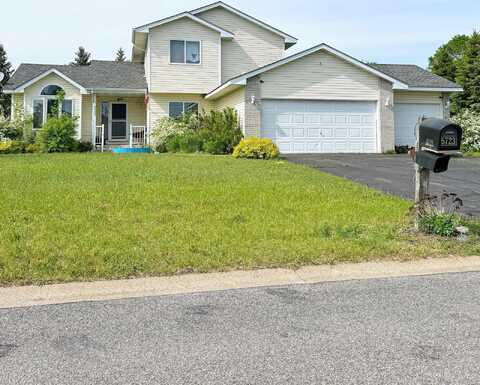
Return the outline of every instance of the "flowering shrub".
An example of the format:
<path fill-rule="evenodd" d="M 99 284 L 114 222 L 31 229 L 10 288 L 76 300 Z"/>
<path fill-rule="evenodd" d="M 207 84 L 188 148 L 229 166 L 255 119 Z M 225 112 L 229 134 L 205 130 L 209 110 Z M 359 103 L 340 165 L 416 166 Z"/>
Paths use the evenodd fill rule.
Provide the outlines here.
<path fill-rule="evenodd" d="M 452 119 L 453 122 L 461 126 L 463 130 L 462 150 L 469 152 L 470 151 L 475 152 L 480 150 L 480 114 L 467 109 L 465 109 L 458 114 L 454 117 Z"/>
<path fill-rule="evenodd" d="M 168 151 L 167 146 L 167 141 L 172 137 L 176 135 L 180 135 L 186 132 L 188 128 L 188 126 L 183 120 L 179 120 L 168 117 L 163 117 L 158 119 L 155 126 L 150 134 L 150 142 L 154 150 L 158 152 L 164 152 Z"/>
<path fill-rule="evenodd" d="M 264 159 L 272 159 L 277 158 L 279 154 L 279 149 L 270 139 L 266 138 L 261 138 L 251 137 L 253 138 L 244 139 L 236 146 L 233 152 L 233 156 L 237 158 Z"/>

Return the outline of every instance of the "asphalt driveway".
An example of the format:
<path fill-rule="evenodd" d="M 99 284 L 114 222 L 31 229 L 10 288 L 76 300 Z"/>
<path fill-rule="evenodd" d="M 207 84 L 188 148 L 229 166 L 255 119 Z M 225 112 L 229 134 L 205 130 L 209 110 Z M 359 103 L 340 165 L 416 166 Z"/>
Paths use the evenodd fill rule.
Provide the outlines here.
<path fill-rule="evenodd" d="M 282 156 L 290 161 L 311 166 L 322 171 L 353 180 L 362 183 L 379 190 L 409 199 L 414 199 L 414 163 L 407 155 L 359 154 L 298 154 Z M 445 191 L 458 194 L 464 203 L 463 212 L 470 215 L 480 216 L 480 158 L 455 158 L 451 160 L 449 170 L 445 173 L 431 175 L 430 192 L 435 195 Z"/>

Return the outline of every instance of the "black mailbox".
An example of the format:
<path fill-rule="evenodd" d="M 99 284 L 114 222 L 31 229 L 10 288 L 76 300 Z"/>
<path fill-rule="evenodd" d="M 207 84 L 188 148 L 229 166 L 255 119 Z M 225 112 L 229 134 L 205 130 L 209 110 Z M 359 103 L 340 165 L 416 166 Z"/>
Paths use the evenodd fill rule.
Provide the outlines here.
<path fill-rule="evenodd" d="M 432 171 L 435 173 L 441 173 L 447 171 L 448 169 L 450 159 L 450 155 L 438 154 L 426 151 L 419 150 L 421 151 L 416 152 L 416 163 L 420 166 L 424 168 Z"/>
<path fill-rule="evenodd" d="M 428 118 L 423 120 L 419 128 L 419 145 L 420 149 L 424 148 L 438 152 L 460 150 L 462 139 L 462 128 L 459 126 L 446 120 L 435 118 Z"/>

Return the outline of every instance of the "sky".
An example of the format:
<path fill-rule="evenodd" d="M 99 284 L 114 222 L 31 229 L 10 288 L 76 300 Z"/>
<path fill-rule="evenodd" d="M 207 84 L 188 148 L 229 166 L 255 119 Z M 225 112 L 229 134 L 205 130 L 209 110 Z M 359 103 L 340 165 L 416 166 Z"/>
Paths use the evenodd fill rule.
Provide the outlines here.
<path fill-rule="evenodd" d="M 267 0 L 227 0 L 229 4 L 298 38 L 299 42 L 286 53 L 291 54 L 320 43 L 326 43 L 361 60 L 371 62 L 416 64 L 426 68 L 429 58 L 438 47 L 457 34 L 469 34 L 474 30 L 480 30 L 480 0 L 382 0 L 297 0 L 293 1 Z M 113 60 L 117 49 L 123 46 L 129 58 L 131 53 L 131 31 L 133 27 L 157 20 L 186 10 L 190 10 L 213 2 L 206 0 L 133 0 L 88 0 L 67 2 L 60 0 L 39 1 L 35 0 L 3 0 L 0 9 L 0 44 L 4 45 L 10 60 L 15 68 L 21 63 L 67 64 L 72 61 L 77 47 L 81 45 L 91 52 L 94 59 Z"/>

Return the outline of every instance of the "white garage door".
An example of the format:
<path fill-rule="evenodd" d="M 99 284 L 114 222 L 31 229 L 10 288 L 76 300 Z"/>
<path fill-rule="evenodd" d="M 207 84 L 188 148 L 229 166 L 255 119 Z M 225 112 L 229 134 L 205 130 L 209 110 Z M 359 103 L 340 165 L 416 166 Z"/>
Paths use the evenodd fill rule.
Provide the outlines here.
<path fill-rule="evenodd" d="M 416 143 L 416 133 L 415 135 L 416 123 L 421 116 L 441 118 L 443 117 L 442 108 L 442 104 L 416 104 L 396 103 L 394 107 L 395 131 L 395 146 L 414 146 Z"/>
<path fill-rule="evenodd" d="M 316 101 L 262 100 L 262 115 L 261 136 L 271 138 L 278 146 L 282 153 L 377 153 L 376 102 L 330 101 Z"/>

